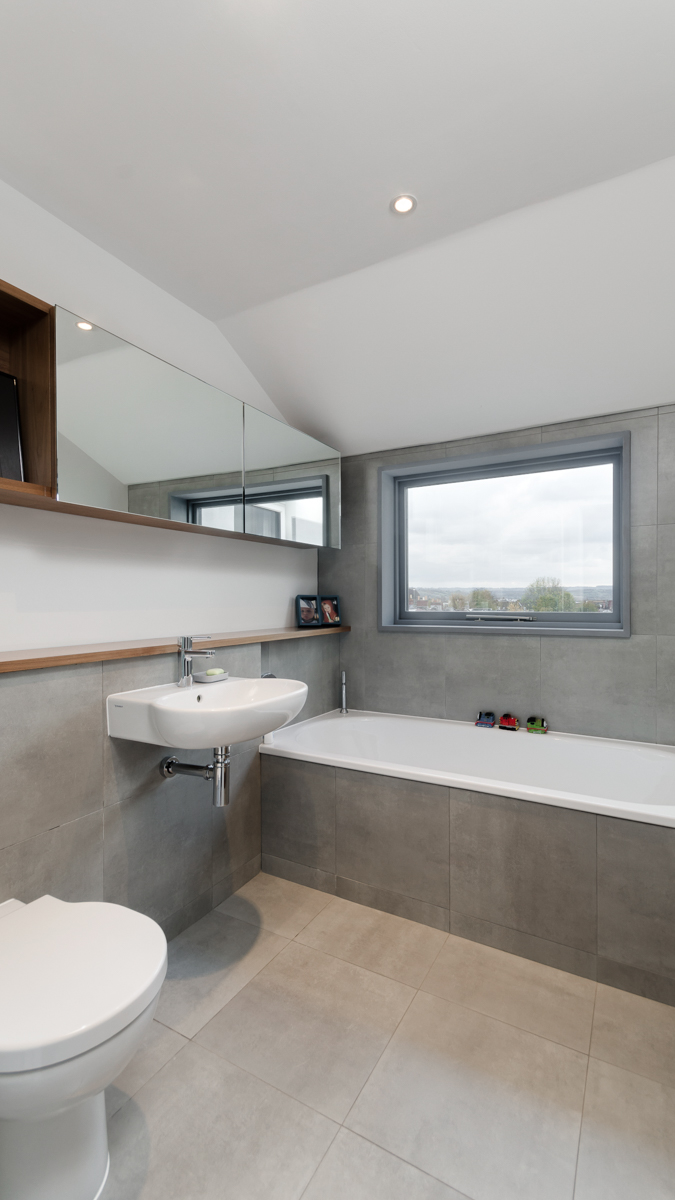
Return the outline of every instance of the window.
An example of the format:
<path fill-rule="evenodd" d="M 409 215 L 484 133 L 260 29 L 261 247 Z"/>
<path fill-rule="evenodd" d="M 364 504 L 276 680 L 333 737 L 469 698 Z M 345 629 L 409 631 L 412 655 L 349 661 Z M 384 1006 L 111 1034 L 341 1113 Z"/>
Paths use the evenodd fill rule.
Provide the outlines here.
<path fill-rule="evenodd" d="M 628 433 L 499 454 L 381 470 L 382 628 L 545 633 L 543 632 L 628 635 Z"/>

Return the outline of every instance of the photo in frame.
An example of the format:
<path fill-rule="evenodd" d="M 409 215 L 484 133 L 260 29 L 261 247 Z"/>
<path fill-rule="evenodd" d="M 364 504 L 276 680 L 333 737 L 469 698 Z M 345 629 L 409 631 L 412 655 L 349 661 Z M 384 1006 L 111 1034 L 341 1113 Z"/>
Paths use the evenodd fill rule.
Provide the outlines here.
<path fill-rule="evenodd" d="M 296 595 L 296 619 L 298 627 L 315 627 L 321 625 L 321 611 L 319 605 L 319 597 L 316 595 Z"/>
<path fill-rule="evenodd" d="M 321 625 L 328 625 L 339 626 L 341 622 L 340 605 L 338 596 L 319 596 L 320 605 Z"/>

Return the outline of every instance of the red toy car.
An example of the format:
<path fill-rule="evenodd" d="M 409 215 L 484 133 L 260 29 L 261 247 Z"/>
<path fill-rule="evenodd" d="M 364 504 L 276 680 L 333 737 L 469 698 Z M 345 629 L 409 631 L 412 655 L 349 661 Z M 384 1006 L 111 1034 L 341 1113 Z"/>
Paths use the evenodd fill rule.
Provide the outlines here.
<path fill-rule="evenodd" d="M 517 717 L 507 712 L 500 717 L 499 726 L 500 729 L 516 731 L 519 729 L 519 721 Z"/>

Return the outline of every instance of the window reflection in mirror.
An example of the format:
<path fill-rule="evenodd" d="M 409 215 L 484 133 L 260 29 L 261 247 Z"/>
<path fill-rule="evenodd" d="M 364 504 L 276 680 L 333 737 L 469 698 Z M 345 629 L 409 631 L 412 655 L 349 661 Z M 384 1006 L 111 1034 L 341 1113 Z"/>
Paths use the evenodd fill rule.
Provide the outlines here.
<path fill-rule="evenodd" d="M 57 308 L 57 378 L 58 498 L 63 501 L 312 545 L 339 546 L 340 460 L 337 451 L 65 310 Z"/>
<path fill-rule="evenodd" d="M 245 405 L 244 470 L 245 501 L 244 518 L 246 532 L 261 533 L 269 528 L 276 531 L 265 535 L 311 545 L 340 546 L 340 459 L 338 453 L 331 447 L 251 407 Z"/>

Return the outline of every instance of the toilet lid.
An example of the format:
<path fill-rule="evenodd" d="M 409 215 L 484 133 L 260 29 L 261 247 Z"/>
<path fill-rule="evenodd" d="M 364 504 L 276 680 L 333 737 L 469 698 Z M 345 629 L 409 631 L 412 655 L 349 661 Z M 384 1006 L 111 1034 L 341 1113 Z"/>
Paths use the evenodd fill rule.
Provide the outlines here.
<path fill-rule="evenodd" d="M 0 922 L 0 1073 L 29 1070 L 68 1060 L 114 1036 L 144 1010 L 158 994 L 166 972 L 166 941 L 163 931 L 153 920 L 125 907 L 101 902 L 68 903 L 45 896 L 6 915 Z"/>

